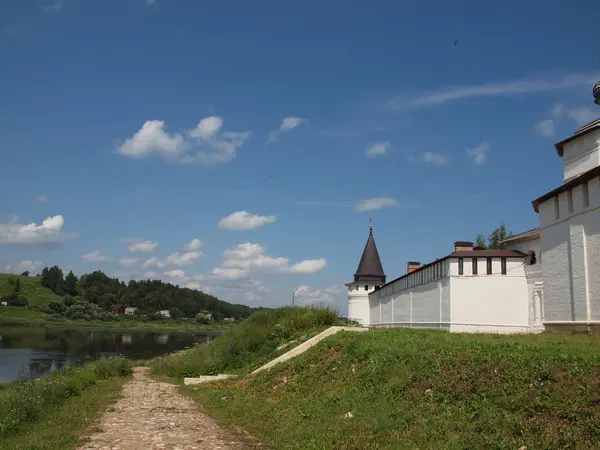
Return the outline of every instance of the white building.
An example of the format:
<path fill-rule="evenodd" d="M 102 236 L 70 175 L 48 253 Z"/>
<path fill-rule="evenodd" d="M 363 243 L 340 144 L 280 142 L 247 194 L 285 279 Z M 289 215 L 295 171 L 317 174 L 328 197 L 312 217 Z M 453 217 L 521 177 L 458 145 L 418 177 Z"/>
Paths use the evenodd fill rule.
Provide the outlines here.
<path fill-rule="evenodd" d="M 503 240 L 507 250 L 483 250 L 474 248 L 471 242 L 455 242 L 454 252 L 423 266 L 417 262 L 408 262 L 407 273 L 387 283 L 371 229 L 353 282 L 348 283 L 348 317 L 364 326 L 437 328 L 461 332 L 540 332 L 544 330 L 587 330 L 600 329 L 600 119 L 580 128 L 573 136 L 556 144 L 556 149 L 564 164 L 564 180 L 561 186 L 533 201 L 533 209 L 539 213 L 540 227 Z"/>
<path fill-rule="evenodd" d="M 125 310 L 125 314 L 128 315 L 134 315 L 135 311 L 139 308 L 135 307 L 126 307 Z"/>
<path fill-rule="evenodd" d="M 572 136 L 556 144 L 557 154 L 563 159 L 564 171 L 564 179 L 562 185 L 533 201 L 534 210 L 539 213 L 540 225 L 540 243 L 542 264 L 544 325 L 546 329 L 591 330 L 598 327 L 600 323 L 600 120 L 596 120 L 580 129 Z"/>

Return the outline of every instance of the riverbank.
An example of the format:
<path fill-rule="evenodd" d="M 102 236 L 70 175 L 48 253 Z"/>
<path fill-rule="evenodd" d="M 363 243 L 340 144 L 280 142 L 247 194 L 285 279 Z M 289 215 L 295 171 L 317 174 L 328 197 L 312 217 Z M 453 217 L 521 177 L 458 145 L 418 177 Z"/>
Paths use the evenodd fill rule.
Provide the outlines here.
<path fill-rule="evenodd" d="M 47 314 L 26 308 L 18 307 L 0 307 L 0 325 L 10 326 L 51 327 L 90 328 L 101 329 L 153 331 L 208 332 L 215 332 L 222 333 L 230 328 L 233 325 L 225 323 L 202 324 L 192 321 L 178 321 L 166 319 L 155 321 L 137 321 L 128 317 L 117 321 L 95 321 L 71 320 L 61 316 Z"/>
<path fill-rule="evenodd" d="M 356 333 L 341 333 L 325 340 L 304 354 L 263 373 L 202 385 L 182 387 L 182 391 L 203 405 L 219 420 L 242 427 L 264 443 L 275 448 L 319 449 L 324 448 L 390 448 L 594 448 L 600 440 L 600 430 L 597 425 L 600 410 L 600 335 L 552 334 L 511 336 L 493 335 L 462 335 L 436 331 L 401 329 L 390 329 Z M 235 367 L 238 374 L 248 373 L 256 364 L 230 364 L 224 361 L 222 368 Z M 169 371 L 181 377 L 182 372 L 175 368 Z"/>
<path fill-rule="evenodd" d="M 76 444 L 80 436 L 119 394 L 121 388 L 132 372 L 130 360 L 118 357 L 110 357 L 62 372 L 51 374 L 38 380 L 11 383 L 0 390 L 0 450 L 29 449 L 33 448 L 49 450 L 71 448 Z"/>

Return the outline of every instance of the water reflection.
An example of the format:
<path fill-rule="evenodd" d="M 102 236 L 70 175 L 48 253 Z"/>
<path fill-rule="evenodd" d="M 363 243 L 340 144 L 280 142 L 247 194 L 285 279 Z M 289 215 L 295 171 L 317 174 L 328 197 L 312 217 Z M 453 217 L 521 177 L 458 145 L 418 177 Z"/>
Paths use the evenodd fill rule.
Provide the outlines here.
<path fill-rule="evenodd" d="M 132 359 L 147 359 L 191 346 L 208 342 L 220 333 L 204 333 L 200 334 L 133 331 L 125 331 L 66 329 L 47 329 L 19 327 L 17 328 L 0 328 L 0 384 L 11 382 L 26 374 L 38 378 L 50 372 L 72 365 L 76 365 L 105 356 L 122 355 Z"/>

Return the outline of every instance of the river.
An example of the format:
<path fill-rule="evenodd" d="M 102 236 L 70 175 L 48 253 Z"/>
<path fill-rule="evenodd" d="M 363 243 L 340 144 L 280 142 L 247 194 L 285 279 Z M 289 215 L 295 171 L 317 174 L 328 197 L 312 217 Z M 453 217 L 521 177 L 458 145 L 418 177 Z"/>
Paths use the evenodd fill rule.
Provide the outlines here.
<path fill-rule="evenodd" d="M 0 327 L 0 384 L 10 383 L 25 375 L 38 378 L 52 371 L 74 365 L 78 365 L 105 356 L 122 355 L 134 360 L 147 359 L 210 341 L 222 333 L 191 333 L 144 331 L 122 331 L 77 329 L 16 327 Z"/>

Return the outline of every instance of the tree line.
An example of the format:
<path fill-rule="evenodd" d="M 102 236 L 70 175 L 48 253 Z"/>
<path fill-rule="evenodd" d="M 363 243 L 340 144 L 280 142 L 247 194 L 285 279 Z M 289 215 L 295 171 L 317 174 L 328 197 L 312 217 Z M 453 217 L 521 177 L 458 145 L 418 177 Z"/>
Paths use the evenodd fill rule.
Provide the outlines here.
<path fill-rule="evenodd" d="M 215 321 L 226 317 L 238 319 L 246 318 L 254 312 L 265 308 L 254 308 L 244 305 L 225 302 L 209 294 L 199 291 L 180 287 L 158 280 L 132 280 L 126 283 L 116 278 L 111 278 L 101 271 L 95 271 L 78 277 L 71 271 L 65 276 L 62 270 L 57 265 L 43 268 L 40 276 L 42 285 L 63 298 L 64 306 L 70 307 L 79 301 L 86 304 L 95 305 L 101 310 L 109 312 L 120 307 L 134 307 L 139 309 L 135 313 L 153 315 L 156 311 L 169 310 L 174 318 L 186 317 L 195 318 L 200 312 L 209 311 Z M 51 305 L 55 309 L 61 309 L 59 305 Z"/>

